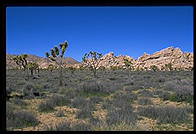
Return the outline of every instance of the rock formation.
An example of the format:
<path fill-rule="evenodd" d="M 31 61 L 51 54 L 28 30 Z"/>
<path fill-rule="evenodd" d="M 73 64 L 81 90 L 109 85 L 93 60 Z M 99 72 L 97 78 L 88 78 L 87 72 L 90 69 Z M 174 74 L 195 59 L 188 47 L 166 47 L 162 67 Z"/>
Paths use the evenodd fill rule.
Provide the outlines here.
<path fill-rule="evenodd" d="M 131 62 L 134 69 L 135 70 L 139 69 L 146 70 L 150 70 L 151 66 L 155 65 L 159 70 L 166 70 L 164 65 L 171 63 L 173 69 L 178 70 L 182 69 L 183 70 L 189 70 L 193 68 L 193 62 L 194 56 L 193 58 L 193 53 L 185 52 L 184 54 L 179 48 L 169 47 L 168 48 L 158 51 L 151 55 L 146 53 L 145 53 L 136 60 L 133 58 L 129 56 L 120 55 L 115 57 L 113 52 L 111 52 L 103 56 L 98 67 L 102 66 L 106 68 L 110 68 L 115 66 L 118 67 L 125 68 L 124 58 Z M 38 57 L 33 55 L 29 55 L 27 59 L 28 61 L 32 61 L 37 62 L 40 66 L 42 68 L 47 68 L 49 64 L 51 64 L 47 59 Z M 80 63 L 70 57 L 63 59 L 62 61 L 66 63 L 66 67 L 70 67 L 79 68 L 84 65 L 84 63 Z M 10 59 L 14 56 L 12 55 L 6 55 L 6 68 L 8 69 L 16 67 L 16 66 L 15 62 Z"/>
<path fill-rule="evenodd" d="M 140 70 L 151 70 L 151 66 L 155 65 L 159 70 L 166 70 L 165 65 L 171 63 L 174 70 L 181 70 L 179 69 L 187 70 L 191 70 L 189 69 L 193 68 L 193 54 L 188 52 L 184 53 L 178 48 L 170 47 L 167 48 L 162 50 L 154 53 L 152 55 L 145 53 L 136 60 L 133 58 L 129 56 L 126 56 L 120 55 L 116 57 L 113 52 L 111 52 L 105 55 L 101 58 L 101 61 L 98 67 L 103 66 L 106 68 L 110 68 L 113 66 L 124 68 L 125 68 L 124 59 L 126 59 L 131 62 L 134 69 L 135 70 L 139 69 Z"/>

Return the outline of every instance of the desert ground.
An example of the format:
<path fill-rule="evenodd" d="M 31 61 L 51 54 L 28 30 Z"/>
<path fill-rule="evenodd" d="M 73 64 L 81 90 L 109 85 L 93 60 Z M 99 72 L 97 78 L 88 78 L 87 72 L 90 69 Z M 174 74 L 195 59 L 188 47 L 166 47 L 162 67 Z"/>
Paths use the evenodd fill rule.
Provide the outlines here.
<path fill-rule="evenodd" d="M 9 131 L 193 131 L 193 76 L 193 71 L 144 71 L 114 70 L 98 70 L 96 79 L 90 70 L 75 70 L 63 69 L 63 86 L 59 88 L 58 70 L 48 71 L 50 70 L 40 70 L 39 74 L 36 74 L 27 79 L 26 73 L 22 70 L 6 70 L 6 90 L 10 97 L 6 101 L 6 129 Z"/>

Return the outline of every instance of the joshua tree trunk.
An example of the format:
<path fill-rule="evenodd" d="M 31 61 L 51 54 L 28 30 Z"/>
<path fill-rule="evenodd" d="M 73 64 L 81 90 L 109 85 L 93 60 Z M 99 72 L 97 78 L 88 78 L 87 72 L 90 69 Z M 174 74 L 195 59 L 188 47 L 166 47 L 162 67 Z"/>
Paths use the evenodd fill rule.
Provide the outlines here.
<path fill-rule="evenodd" d="M 31 70 L 31 76 L 33 76 L 33 70 Z"/>
<path fill-rule="evenodd" d="M 27 78 L 28 81 L 29 79 L 29 77 L 28 68 L 24 67 L 24 72 L 26 72 Z"/>
<path fill-rule="evenodd" d="M 96 71 L 96 69 L 93 69 L 93 73 L 95 78 L 97 78 Z"/>
<path fill-rule="evenodd" d="M 63 84 L 63 82 L 62 77 L 63 79 L 62 72 L 62 58 L 60 59 L 59 70 L 59 85 L 62 86 Z"/>

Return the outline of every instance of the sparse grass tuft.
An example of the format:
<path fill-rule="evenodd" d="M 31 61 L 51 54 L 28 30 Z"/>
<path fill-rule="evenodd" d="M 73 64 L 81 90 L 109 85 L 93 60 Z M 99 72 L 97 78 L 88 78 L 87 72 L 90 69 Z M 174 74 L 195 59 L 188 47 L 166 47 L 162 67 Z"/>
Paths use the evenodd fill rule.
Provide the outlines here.
<path fill-rule="evenodd" d="M 178 123 L 182 123 L 188 120 L 189 119 L 188 112 L 186 108 L 179 108 L 171 106 L 159 107 L 151 106 L 147 106 L 149 107 L 140 107 L 138 108 L 139 114 L 139 115 L 148 117 L 153 119 L 157 119 L 158 121 L 158 123 L 169 123 L 173 124 Z"/>

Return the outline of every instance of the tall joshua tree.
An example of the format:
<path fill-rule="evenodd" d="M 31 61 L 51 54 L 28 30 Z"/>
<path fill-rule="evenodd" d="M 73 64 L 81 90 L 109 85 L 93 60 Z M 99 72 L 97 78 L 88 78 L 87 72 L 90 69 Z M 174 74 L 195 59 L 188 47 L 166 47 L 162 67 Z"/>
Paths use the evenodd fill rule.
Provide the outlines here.
<path fill-rule="evenodd" d="M 65 52 L 68 45 L 68 43 L 66 40 L 65 43 L 63 43 L 59 44 L 60 49 L 56 46 L 52 49 L 51 50 L 51 57 L 50 55 L 47 51 L 46 53 L 46 57 L 51 61 L 54 62 L 58 65 L 59 71 L 59 85 L 61 86 L 63 85 L 63 81 L 62 68 L 62 62 L 63 56 Z"/>
<path fill-rule="evenodd" d="M 96 73 L 98 68 L 98 66 L 101 60 L 102 54 L 100 53 L 95 52 L 91 51 L 88 53 L 86 53 L 82 59 L 84 63 L 86 63 L 89 68 L 90 66 L 90 68 L 94 75 L 94 77 L 97 77 Z"/>

